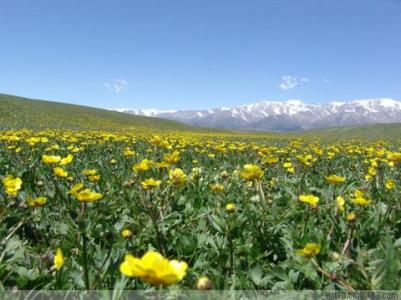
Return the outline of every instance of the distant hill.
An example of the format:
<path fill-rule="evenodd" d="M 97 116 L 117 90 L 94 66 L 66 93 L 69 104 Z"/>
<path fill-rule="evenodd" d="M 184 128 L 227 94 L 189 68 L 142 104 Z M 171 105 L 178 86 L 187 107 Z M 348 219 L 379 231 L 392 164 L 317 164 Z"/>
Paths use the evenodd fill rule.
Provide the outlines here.
<path fill-rule="evenodd" d="M 193 130 L 193 127 L 174 121 L 156 118 L 151 118 L 95 108 L 63 103 L 29 99 L 10 95 L 0 94 L 0 129 L 15 129 L 20 128 L 43 129 L 51 128 L 85 130 L 154 130 L 177 131 L 184 131 Z"/>
<path fill-rule="evenodd" d="M 338 127 L 319 129 L 314 129 L 301 132 L 293 133 L 287 133 L 282 135 L 289 136 L 293 136 L 311 138 L 318 138 L 328 142 L 338 140 L 364 139 L 369 140 L 386 140 L 401 141 L 401 123 L 393 123 L 391 124 L 382 124 L 354 126 Z"/>

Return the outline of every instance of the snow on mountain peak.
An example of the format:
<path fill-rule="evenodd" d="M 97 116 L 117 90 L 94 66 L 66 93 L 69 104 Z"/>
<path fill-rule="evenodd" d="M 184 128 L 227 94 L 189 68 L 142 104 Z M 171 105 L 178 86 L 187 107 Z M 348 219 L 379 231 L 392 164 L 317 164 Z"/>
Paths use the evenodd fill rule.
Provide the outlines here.
<path fill-rule="evenodd" d="M 115 109 L 118 111 L 147 116 L 154 116 L 171 119 L 198 126 L 203 126 L 229 128 L 243 128 L 269 130 L 289 130 L 348 125 L 379 123 L 401 122 L 401 102 L 388 98 L 378 98 L 374 99 L 363 99 L 345 102 L 339 101 L 333 101 L 326 104 L 309 104 L 296 99 L 284 101 L 262 101 L 244 105 L 240 105 L 232 108 L 222 107 L 211 109 L 183 111 L 162 111 L 155 109 Z"/>

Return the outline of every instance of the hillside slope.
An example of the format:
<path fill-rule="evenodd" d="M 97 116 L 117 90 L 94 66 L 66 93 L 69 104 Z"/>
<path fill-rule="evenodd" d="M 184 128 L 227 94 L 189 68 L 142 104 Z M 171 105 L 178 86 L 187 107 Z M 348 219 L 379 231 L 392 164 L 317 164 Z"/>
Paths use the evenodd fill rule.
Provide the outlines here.
<path fill-rule="evenodd" d="M 300 132 L 289 133 L 283 134 L 286 136 L 293 136 L 311 138 L 318 138 L 324 141 L 347 140 L 355 139 L 378 140 L 386 140 L 401 141 L 401 123 L 393 123 L 391 124 L 381 124 L 354 126 L 338 127 L 318 129 L 314 129 Z"/>
<path fill-rule="evenodd" d="M 172 131 L 195 130 L 193 127 L 185 125 L 175 121 L 139 116 L 77 105 L 39 100 L 34 100 L 26 98 L 2 94 L 0 94 L 0 129 L 14 129 L 21 128 L 42 129 L 51 128 L 89 130 L 161 130 Z"/>

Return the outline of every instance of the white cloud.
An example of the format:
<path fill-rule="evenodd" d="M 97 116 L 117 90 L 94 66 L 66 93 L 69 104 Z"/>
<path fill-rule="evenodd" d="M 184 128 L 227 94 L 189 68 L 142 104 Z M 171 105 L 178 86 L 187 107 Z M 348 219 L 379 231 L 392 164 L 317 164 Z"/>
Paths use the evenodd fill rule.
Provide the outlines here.
<path fill-rule="evenodd" d="M 279 86 L 280 89 L 285 90 L 289 90 L 295 88 L 299 86 L 303 83 L 305 83 L 311 81 L 307 78 L 298 78 L 288 75 L 283 75 L 282 78 L 282 82 Z"/>
<path fill-rule="evenodd" d="M 118 94 L 125 91 L 127 89 L 128 81 L 122 78 L 115 78 L 112 82 L 108 83 L 105 83 L 104 86 L 112 90 L 116 93 Z"/>

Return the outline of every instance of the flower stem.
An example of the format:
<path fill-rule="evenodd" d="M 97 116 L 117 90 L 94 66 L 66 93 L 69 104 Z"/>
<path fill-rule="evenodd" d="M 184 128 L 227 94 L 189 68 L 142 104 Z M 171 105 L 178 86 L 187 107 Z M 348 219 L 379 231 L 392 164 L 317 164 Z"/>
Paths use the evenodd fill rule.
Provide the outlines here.
<path fill-rule="evenodd" d="M 83 263 L 84 274 L 85 286 L 88 291 L 90 289 L 89 276 L 88 268 L 87 253 L 87 239 L 85 221 L 86 204 L 85 202 L 82 203 L 81 218 L 80 223 L 82 238 Z"/>

